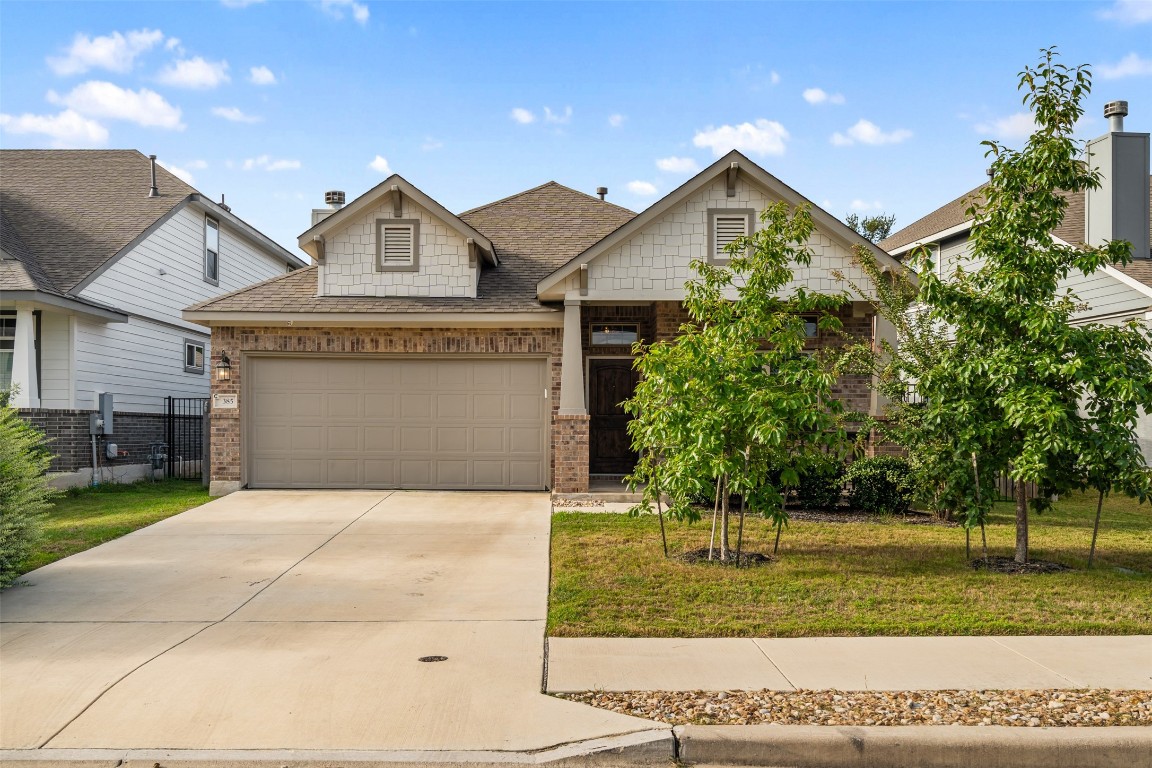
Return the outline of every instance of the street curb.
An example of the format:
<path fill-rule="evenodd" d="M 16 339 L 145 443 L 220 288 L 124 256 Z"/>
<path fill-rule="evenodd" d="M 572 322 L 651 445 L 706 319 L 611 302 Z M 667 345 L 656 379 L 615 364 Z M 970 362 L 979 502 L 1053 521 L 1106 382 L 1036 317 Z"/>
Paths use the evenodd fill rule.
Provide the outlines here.
<path fill-rule="evenodd" d="M 676 726 L 679 759 L 686 764 L 784 766 L 791 768 L 1024 768 L 1049 768 L 1074 765 L 1078 768 L 1130 768 L 1146 764 L 1152 752 L 1152 727 L 1130 726 L 1034 728 L 999 726 L 882 726 L 854 727 L 781 725 L 721 726 Z"/>
<path fill-rule="evenodd" d="M 147 768 L 227 768 L 376 768 L 475 768 L 486 765 L 544 765 L 550 768 L 622 768 L 626 766 L 668 766 L 672 758 L 675 742 L 672 729 L 664 728 L 570 743 L 532 752 L 471 751 L 339 750 L 173 750 L 151 749 L 54 749 L 0 750 L 0 764 L 7 768 Z"/>

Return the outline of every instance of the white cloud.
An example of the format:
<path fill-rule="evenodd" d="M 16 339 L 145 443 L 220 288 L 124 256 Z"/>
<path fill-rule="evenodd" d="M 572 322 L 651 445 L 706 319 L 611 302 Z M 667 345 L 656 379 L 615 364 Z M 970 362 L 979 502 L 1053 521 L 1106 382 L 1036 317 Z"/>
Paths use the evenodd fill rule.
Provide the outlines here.
<path fill-rule="evenodd" d="M 1145 76 L 1152 75 L 1152 60 L 1142 58 L 1135 52 L 1129 54 L 1114 65 L 1102 64 L 1098 66 L 1097 72 L 1102 79 L 1116 79 L 1134 76 Z M 1152 2 L 1148 2 L 1149 7 L 1152 7 Z"/>
<path fill-rule="evenodd" d="M 777 85 L 780 81 L 780 75 L 774 69 L 770 73 L 770 81 L 772 85 Z"/>
<path fill-rule="evenodd" d="M 93 68 L 100 68 L 121 73 L 130 72 L 138 56 L 148 51 L 165 38 L 160 30 L 142 29 L 126 33 L 114 32 L 110 35 L 91 38 L 83 34 L 77 34 L 64 57 L 49 57 L 46 61 L 57 75 L 71 75 L 84 73 Z"/>
<path fill-rule="evenodd" d="M 275 85 L 278 81 L 274 73 L 267 66 L 250 67 L 250 72 L 249 79 L 252 84 L 263 86 L 270 85 Z"/>
<path fill-rule="evenodd" d="M 79 85 L 66 95 L 61 96 L 50 90 L 46 97 L 49 102 L 62 105 L 86 116 L 128 121 L 146 127 L 156 127 L 182 131 L 181 110 L 172 105 L 156 92 L 143 88 L 138 91 L 122 88 L 107 81 L 89 81 Z"/>
<path fill-rule="evenodd" d="M 736 126 L 724 125 L 717 128 L 710 126 L 694 135 L 693 144 L 698 147 L 710 147 L 714 155 L 718 157 L 733 149 L 758 155 L 783 155 L 785 151 L 785 143 L 790 137 L 789 132 L 778 122 L 759 118 L 754 124 L 746 122 Z"/>
<path fill-rule="evenodd" d="M 157 159 L 157 164 L 164 168 L 181 180 L 190 185 L 195 186 L 194 176 L 186 169 L 173 165 L 162 160 Z"/>
<path fill-rule="evenodd" d="M 533 123 L 536 119 L 535 115 L 530 110 L 518 107 L 511 110 L 510 117 L 516 122 L 522 124 L 528 124 Z"/>
<path fill-rule="evenodd" d="M 221 3 L 224 7 L 233 9 L 244 8 L 248 6 L 265 2 L 265 0 L 221 0 Z"/>
<path fill-rule="evenodd" d="M 429 136 L 426 137 L 421 145 L 421 149 L 424 151 L 431 151 L 439 149 L 443 147 L 443 142 L 433 137 Z"/>
<path fill-rule="evenodd" d="M 625 115 L 617 113 L 618 114 L 613 114 L 608 117 L 608 124 L 614 128 L 618 128 L 622 126 L 627 119 Z"/>
<path fill-rule="evenodd" d="M 694 173 L 699 170 L 699 166 L 693 158 L 673 156 L 656 160 L 656 165 L 659 170 L 671 173 Z"/>
<path fill-rule="evenodd" d="M 830 94 L 819 88 L 809 88 L 803 91 L 803 98 L 810 104 L 816 105 L 825 103 L 841 105 L 845 103 L 845 99 L 843 95 L 838 93 Z"/>
<path fill-rule="evenodd" d="M 392 171 L 387 160 L 381 155 L 377 154 L 374 159 L 368 164 L 368 168 L 384 175 L 391 175 Z"/>
<path fill-rule="evenodd" d="M 5 132 L 13 134 L 37 134 L 49 137 L 56 148 L 71 148 L 85 146 L 97 146 L 105 143 L 109 136 L 107 129 L 97 122 L 82 116 L 69 108 L 56 115 L 42 115 L 24 114 L 17 116 L 0 113 L 0 126 Z"/>
<path fill-rule="evenodd" d="M 649 182 L 640 180 L 635 180 L 627 183 L 626 188 L 634 194 L 642 196 L 651 196 L 657 194 L 657 189 L 655 185 Z"/>
<path fill-rule="evenodd" d="M 321 0 L 321 7 L 324 12 L 333 18 L 339 20 L 343 19 L 346 11 L 350 12 L 354 20 L 361 25 L 367 24 L 369 17 L 369 7 L 354 0 Z"/>
<path fill-rule="evenodd" d="M 850 209 L 854 211 L 858 211 L 862 212 L 872 210 L 880 210 L 884 207 L 880 201 L 874 201 L 870 202 L 859 199 L 853 199 L 850 204 Z"/>
<path fill-rule="evenodd" d="M 301 168 L 301 162 L 297 160 L 281 159 L 274 160 L 267 155 L 260 155 L 260 157 L 245 159 L 241 167 L 243 171 L 257 170 L 274 171 L 293 170 L 297 170 Z"/>
<path fill-rule="evenodd" d="M 988 135 L 997 140 L 1019 139 L 1028 137 L 1035 131 L 1036 127 L 1032 114 L 1027 112 L 1020 112 L 1001 119 L 996 119 L 989 122 L 980 123 L 974 126 L 975 131 L 984 135 Z"/>
<path fill-rule="evenodd" d="M 185 164 L 189 169 L 196 170 L 201 170 L 207 168 L 208 166 L 207 162 L 201 159 L 196 159 L 190 161 Z"/>
<path fill-rule="evenodd" d="M 565 124 L 569 123 L 573 114 L 572 106 L 566 106 L 563 113 L 553 113 L 549 107 L 544 106 L 544 120 L 546 123 L 561 124 Z"/>
<path fill-rule="evenodd" d="M 1099 16 L 1106 19 L 1114 20 L 1123 24 L 1135 25 L 1152 21 L 1152 3 L 1147 0 L 1116 0 L 1112 7 L 1098 12 Z"/>
<path fill-rule="evenodd" d="M 245 113 L 237 107 L 215 107 L 210 111 L 215 115 L 224 119 L 234 122 L 251 124 L 261 122 L 263 118 L 253 115 L 249 115 Z"/>
<path fill-rule="evenodd" d="M 163 84 L 175 87 L 194 89 L 210 89 L 231 81 L 227 72 L 229 64 L 225 61 L 211 62 L 201 57 L 196 57 L 191 59 L 182 59 L 168 66 L 159 74 L 158 79 Z"/>
<path fill-rule="evenodd" d="M 880 145 L 901 143 L 913 135 L 911 131 L 904 129 L 899 129 L 886 133 L 873 123 L 862 118 L 844 134 L 837 132 L 832 135 L 831 143 L 836 146 L 849 146 L 856 143 L 871 145 Z"/>

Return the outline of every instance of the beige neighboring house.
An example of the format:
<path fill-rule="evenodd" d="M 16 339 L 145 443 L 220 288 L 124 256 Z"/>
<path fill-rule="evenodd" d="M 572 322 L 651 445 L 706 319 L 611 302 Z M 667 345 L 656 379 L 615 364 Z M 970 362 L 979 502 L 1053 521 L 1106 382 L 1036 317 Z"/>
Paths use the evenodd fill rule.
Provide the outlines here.
<path fill-rule="evenodd" d="M 0 390 L 15 389 L 12 401 L 25 419 L 48 433 L 55 456 L 51 467 L 60 485 L 90 482 L 95 461 L 104 482 L 144 477 L 150 444 L 165 441 L 165 398 L 208 398 L 211 342 L 207 329 L 184 320 L 180 312 L 191 301 L 204 300 L 303 266 L 304 262 L 221 206 L 135 150 L 2 150 L 0 158 Z M 92 440 L 90 418 L 97 410 L 101 395 L 112 402 L 112 423 Z"/>
<path fill-rule="evenodd" d="M 1127 102 L 1110 102 L 1105 111 L 1111 122 L 1110 132 L 1087 143 L 1092 161 L 1103 177 L 1101 189 L 1067 196 L 1068 205 L 1062 225 L 1051 232 L 1055 241 L 1075 246 L 1086 244 L 1096 246 L 1110 240 L 1123 239 L 1133 243 L 1134 261 L 1127 265 L 1109 265 L 1089 276 L 1076 272 L 1060 283 L 1060 290 L 1071 289 L 1085 306 L 1073 316 L 1073 323 L 1118 324 L 1135 319 L 1152 328 L 1152 252 L 1150 246 L 1152 215 L 1149 134 L 1124 131 L 1122 118 L 1127 115 Z M 966 211 L 982 195 L 983 184 L 881 241 L 880 246 L 900 260 L 918 245 L 931 247 L 938 272 L 946 275 L 959 264 L 971 264 L 969 238 L 973 221 Z M 1152 417 L 1145 415 L 1137 427 L 1138 437 L 1146 456 L 1152 462 Z"/>
<path fill-rule="evenodd" d="M 585 492 L 598 481 L 618 482 L 635 464 L 621 407 L 636 384 L 631 343 L 672 338 L 686 318 L 682 305 L 691 259 L 724 260 L 724 244 L 756 227 L 760 212 L 771 203 L 810 204 L 808 200 L 738 152 L 731 152 L 640 214 L 552 182 L 456 215 L 401 177 L 394 175 L 345 206 L 343 193 L 329 193 L 330 208 L 314 211 L 312 225 L 298 240 L 317 265 L 188 308 L 184 319 L 212 328 L 214 365 L 225 371 L 214 380 L 211 487 L 216 495 L 242 488 L 550 489 L 563 493 Z M 852 246 L 867 246 L 894 269 L 899 264 L 826 212 L 813 205 L 812 266 L 796 270 L 796 282 L 813 290 L 842 292 L 835 270 L 866 280 L 850 259 Z M 857 338 L 874 339 L 876 322 L 866 302 L 854 302 L 841 312 L 846 329 Z M 837 392 L 854 410 L 876 410 L 867 379 L 845 376 Z M 843 342 L 818 330 L 812 321 L 810 347 Z"/>

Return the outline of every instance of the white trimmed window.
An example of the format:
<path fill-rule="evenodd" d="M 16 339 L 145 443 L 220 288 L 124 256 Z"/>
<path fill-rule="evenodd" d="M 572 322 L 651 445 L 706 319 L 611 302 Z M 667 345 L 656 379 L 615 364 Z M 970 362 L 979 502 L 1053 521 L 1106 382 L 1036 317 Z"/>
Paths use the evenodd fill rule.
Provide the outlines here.
<path fill-rule="evenodd" d="M 205 345 L 203 341 L 188 339 L 184 339 L 184 368 L 185 372 L 200 374 L 204 374 L 205 370 Z"/>
<path fill-rule="evenodd" d="M 0 316 L 0 390 L 8 390 L 11 386 L 13 368 L 16 327 L 16 314 L 6 312 Z"/>
<path fill-rule="evenodd" d="M 219 285 L 219 222 L 206 215 L 205 220 L 204 245 L 204 280 L 215 285 Z"/>
<path fill-rule="evenodd" d="M 708 209 L 708 261 L 715 264 L 726 264 L 729 260 L 729 254 L 726 249 L 728 245 L 740 238 L 750 235 L 753 231 L 754 211 L 750 209 Z"/>
<path fill-rule="evenodd" d="M 419 271 L 419 221 L 412 219 L 381 219 L 377 221 L 376 243 L 378 271 Z"/>

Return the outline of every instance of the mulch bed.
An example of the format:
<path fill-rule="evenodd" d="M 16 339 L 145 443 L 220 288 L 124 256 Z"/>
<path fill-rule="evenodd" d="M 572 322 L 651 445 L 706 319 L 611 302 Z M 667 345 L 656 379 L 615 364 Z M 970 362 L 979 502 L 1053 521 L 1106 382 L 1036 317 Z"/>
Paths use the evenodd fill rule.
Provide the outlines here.
<path fill-rule="evenodd" d="M 709 560 L 709 549 L 706 547 L 683 552 L 674 557 L 682 562 L 693 564 L 698 563 L 710 563 L 718 565 L 736 565 L 735 552 L 732 552 L 728 561 L 719 561 L 719 548 L 713 549 L 713 560 Z M 741 552 L 739 562 L 742 567 L 767 564 L 773 562 L 772 557 L 756 552 Z"/>
<path fill-rule="evenodd" d="M 674 724 L 763 724 L 853 726 L 919 725 L 1018 726 L 1023 727 L 1152 726 L 1152 691 L 1090 689 L 1086 690 L 991 690 L 975 691 L 957 690 L 892 692 L 819 690 L 781 691 L 677 691 L 587 692 L 558 696 L 624 714 Z"/>
<path fill-rule="evenodd" d="M 990 572 L 1012 574 L 1054 573 L 1074 570 L 1069 566 L 1059 563 L 1044 561 L 1030 561 L 1026 563 L 1018 563 L 1013 558 L 1001 556 L 991 556 L 986 559 L 978 558 L 971 560 L 969 566 L 975 570 L 985 570 Z"/>

